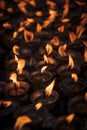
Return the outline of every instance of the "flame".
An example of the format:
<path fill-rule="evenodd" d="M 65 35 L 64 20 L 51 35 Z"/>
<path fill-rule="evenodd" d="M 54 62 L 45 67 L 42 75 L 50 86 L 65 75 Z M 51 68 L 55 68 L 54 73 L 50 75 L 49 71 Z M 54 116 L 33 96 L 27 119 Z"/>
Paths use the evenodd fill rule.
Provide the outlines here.
<path fill-rule="evenodd" d="M 33 120 L 29 117 L 25 115 L 21 116 L 19 116 L 16 121 L 14 127 L 15 130 L 21 130 L 24 125 L 28 123 L 31 123 L 32 121 Z"/>
<path fill-rule="evenodd" d="M 17 37 L 18 33 L 18 32 L 15 31 L 13 34 L 13 39 L 15 39 Z"/>
<path fill-rule="evenodd" d="M 43 66 L 41 69 L 41 73 L 42 73 L 46 70 L 48 66 Z"/>
<path fill-rule="evenodd" d="M 69 0 L 65 0 L 65 3 L 63 13 L 62 18 L 63 18 L 68 14 L 69 10 Z"/>
<path fill-rule="evenodd" d="M 78 81 L 78 77 L 77 74 L 73 73 L 72 72 L 71 76 L 74 80 L 76 83 Z"/>
<path fill-rule="evenodd" d="M 26 42 L 32 41 L 34 37 L 34 33 L 26 30 L 24 30 L 24 37 Z"/>
<path fill-rule="evenodd" d="M 85 30 L 86 29 L 82 26 L 80 25 L 78 26 L 77 27 L 76 34 L 77 38 L 80 38 L 82 34 Z"/>
<path fill-rule="evenodd" d="M 54 9 L 55 9 L 56 3 L 53 2 L 49 0 L 46 1 L 46 2 L 49 7 L 49 8 Z"/>
<path fill-rule="evenodd" d="M 4 28 L 10 28 L 11 26 L 11 24 L 7 22 L 6 21 L 3 25 Z"/>
<path fill-rule="evenodd" d="M 82 19 L 80 23 L 80 24 L 84 26 L 86 23 L 87 25 L 87 14 L 86 13 L 82 13 L 81 18 Z"/>
<path fill-rule="evenodd" d="M 85 47 L 84 55 L 84 59 L 86 63 L 87 61 L 87 47 Z"/>
<path fill-rule="evenodd" d="M 48 96 L 50 96 L 52 93 L 53 88 L 55 84 L 55 79 L 46 87 L 45 92 L 45 94 Z"/>
<path fill-rule="evenodd" d="M 70 21 L 71 20 L 67 18 L 63 18 L 65 19 L 62 19 L 62 23 L 66 23 Z"/>
<path fill-rule="evenodd" d="M 24 31 L 25 28 L 23 27 L 20 27 L 17 32 L 19 33 L 20 32 Z M 20 23 L 21 26 L 23 26 L 21 24 L 23 23 Z"/>
<path fill-rule="evenodd" d="M 19 82 L 17 80 L 17 74 L 16 73 L 12 73 L 9 78 L 9 79 L 13 81 L 14 85 L 15 83 L 18 88 L 19 86 Z"/>
<path fill-rule="evenodd" d="M 36 29 L 38 33 L 41 32 L 42 28 L 42 27 L 38 22 L 37 24 L 37 28 Z"/>
<path fill-rule="evenodd" d="M 48 57 L 48 63 L 53 64 L 54 64 L 55 61 L 54 60 L 52 57 Z"/>
<path fill-rule="evenodd" d="M 67 44 L 63 44 L 65 45 L 61 45 L 58 49 L 58 51 L 59 55 L 64 56 L 62 55 L 66 56 L 66 51 L 65 53 L 67 46 Z"/>
<path fill-rule="evenodd" d="M 14 56 L 15 60 L 18 64 L 18 57 L 15 55 Z"/>
<path fill-rule="evenodd" d="M 56 46 L 60 45 L 59 44 L 59 38 L 56 36 L 54 36 L 52 40 L 51 38 L 51 43 Z"/>
<path fill-rule="evenodd" d="M 47 43 L 46 48 L 47 55 L 50 55 L 52 53 L 53 49 L 51 45 L 49 43 L 48 45 Z"/>
<path fill-rule="evenodd" d="M 27 2 L 31 5 L 35 7 L 36 5 L 36 4 L 35 0 L 27 0 Z"/>
<path fill-rule="evenodd" d="M 18 62 L 17 70 L 19 74 L 22 74 L 23 69 L 25 66 L 25 60 L 23 59 L 19 59 Z"/>
<path fill-rule="evenodd" d="M 73 67 L 74 69 L 74 63 L 73 59 L 69 54 L 69 60 L 68 67 L 72 69 Z"/>
<path fill-rule="evenodd" d="M 19 55 L 19 53 L 17 51 L 19 50 L 19 46 L 15 45 L 13 47 L 13 52 L 15 55 Z"/>
<path fill-rule="evenodd" d="M 69 32 L 69 37 L 71 42 L 73 43 L 76 39 L 76 34 L 75 36 L 74 32 Z"/>
<path fill-rule="evenodd" d="M 3 105 L 7 107 L 11 106 L 12 105 L 12 101 L 3 101 Z"/>
<path fill-rule="evenodd" d="M 44 53 L 44 57 L 43 55 L 44 59 L 44 60 L 48 65 L 48 59 L 46 55 Z"/>
<path fill-rule="evenodd" d="M 64 25 L 61 25 L 63 26 L 58 27 L 58 32 L 59 32 L 63 33 L 64 31 Z"/>
<path fill-rule="evenodd" d="M 87 100 L 87 91 L 85 94 L 85 100 Z"/>
<path fill-rule="evenodd" d="M 39 17 L 43 16 L 43 15 L 42 11 L 37 11 L 36 10 L 35 15 Z"/>
<path fill-rule="evenodd" d="M 11 13 L 13 12 L 13 8 L 9 7 L 8 9 L 7 7 L 7 11 Z"/>
<path fill-rule="evenodd" d="M 40 102 L 35 105 L 35 109 L 38 110 L 42 107 L 42 103 Z"/>
<path fill-rule="evenodd" d="M 21 0 L 18 4 L 18 7 L 23 13 L 28 15 L 28 12 L 26 8 L 27 4 L 26 2 L 22 1 Z"/>
<path fill-rule="evenodd" d="M 75 116 L 75 114 L 73 113 L 71 114 L 66 117 L 66 121 L 69 123 L 71 123 Z"/>
<path fill-rule="evenodd" d="M 32 18 L 27 18 L 26 21 L 30 23 L 34 23 L 34 19 Z"/>

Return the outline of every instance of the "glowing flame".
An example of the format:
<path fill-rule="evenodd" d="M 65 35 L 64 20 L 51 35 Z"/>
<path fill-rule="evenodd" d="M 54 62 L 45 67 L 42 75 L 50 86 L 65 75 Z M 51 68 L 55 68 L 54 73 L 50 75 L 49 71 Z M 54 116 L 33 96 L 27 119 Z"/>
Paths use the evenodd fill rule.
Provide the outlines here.
<path fill-rule="evenodd" d="M 55 9 L 56 3 L 53 2 L 49 0 L 46 1 L 46 2 L 50 9 Z"/>
<path fill-rule="evenodd" d="M 55 38 L 54 36 L 52 40 L 51 38 L 51 43 L 56 46 L 60 45 L 59 44 L 59 39 L 56 35 Z"/>
<path fill-rule="evenodd" d="M 23 59 L 19 59 L 18 62 L 17 70 L 19 74 L 22 74 L 23 69 L 25 66 L 25 60 Z"/>
<path fill-rule="evenodd" d="M 76 34 L 77 38 L 80 38 L 82 34 L 85 30 L 86 29 L 82 26 L 80 25 L 78 26 L 77 27 Z"/>
<path fill-rule="evenodd" d="M 48 57 L 48 63 L 53 64 L 54 64 L 55 61 L 54 60 L 52 57 Z"/>
<path fill-rule="evenodd" d="M 7 107 L 8 107 L 12 105 L 12 102 L 10 101 L 3 101 L 3 105 Z"/>
<path fill-rule="evenodd" d="M 78 81 L 78 77 L 77 74 L 73 73 L 72 72 L 71 76 L 74 80 L 76 83 Z"/>
<path fill-rule="evenodd" d="M 87 102 L 87 91 L 85 94 L 85 99 Z"/>
<path fill-rule="evenodd" d="M 36 5 L 36 4 L 35 0 L 27 0 L 29 4 L 30 4 L 35 7 Z"/>
<path fill-rule="evenodd" d="M 15 83 L 18 88 L 19 86 L 19 82 L 17 80 L 17 74 L 16 73 L 12 73 L 9 78 L 9 79 L 13 81 L 14 85 Z"/>
<path fill-rule="evenodd" d="M 35 105 L 35 109 L 38 110 L 42 107 L 42 103 L 40 102 Z"/>
<path fill-rule="evenodd" d="M 71 20 L 67 18 L 63 18 L 65 19 L 62 19 L 62 23 L 66 23 L 70 21 Z"/>
<path fill-rule="evenodd" d="M 61 45 L 58 49 L 58 51 L 59 55 L 64 56 L 62 55 L 66 56 L 66 51 L 65 53 L 67 46 L 67 44 L 63 44 L 65 45 Z"/>
<path fill-rule="evenodd" d="M 61 25 L 63 26 L 58 27 L 58 32 L 59 32 L 63 33 L 64 31 L 64 25 Z"/>
<path fill-rule="evenodd" d="M 87 48 L 85 46 L 84 57 L 85 62 L 87 62 Z"/>
<path fill-rule="evenodd" d="M 52 53 L 53 49 L 51 45 L 49 43 L 48 45 L 47 43 L 46 48 L 47 55 L 50 55 Z"/>
<path fill-rule="evenodd" d="M 74 32 L 69 32 L 69 37 L 71 42 L 73 43 L 76 39 L 76 34 L 75 36 Z"/>
<path fill-rule="evenodd" d="M 45 92 L 45 94 L 48 96 L 50 96 L 52 93 L 53 88 L 55 84 L 55 79 L 46 87 Z"/>
<path fill-rule="evenodd" d="M 10 28 L 11 26 L 11 24 L 7 22 L 3 24 L 3 27 L 6 28 Z"/>
<path fill-rule="evenodd" d="M 26 8 L 27 4 L 26 2 L 22 1 L 20 1 L 18 5 L 18 7 L 24 14 L 28 14 L 28 12 Z"/>
<path fill-rule="evenodd" d="M 34 33 L 30 32 L 31 31 L 24 30 L 24 37 L 26 42 L 32 41 L 34 37 Z"/>
<path fill-rule="evenodd" d="M 69 0 L 65 0 L 65 3 L 63 12 L 63 16 L 61 17 L 64 17 L 68 14 L 69 10 Z"/>
<path fill-rule="evenodd" d="M 36 10 L 35 15 L 39 17 L 43 16 L 43 15 L 42 11 L 37 11 Z"/>
<path fill-rule="evenodd" d="M 66 121 L 69 123 L 71 123 L 75 116 L 75 114 L 73 113 L 71 114 L 66 117 Z"/>
<path fill-rule="evenodd" d="M 37 29 L 36 29 L 38 33 L 41 32 L 42 28 L 42 27 L 38 22 L 37 24 Z"/>
<path fill-rule="evenodd" d="M 15 39 L 17 37 L 18 33 L 19 32 L 14 32 L 13 35 L 13 39 Z"/>
<path fill-rule="evenodd" d="M 17 32 L 19 33 L 20 32 L 24 31 L 25 28 L 24 27 L 20 27 Z M 20 24 L 21 24 L 21 23 L 20 22 Z"/>
<path fill-rule="evenodd" d="M 18 117 L 15 123 L 14 128 L 16 130 L 21 130 L 24 125 L 28 123 L 31 123 L 32 121 L 33 120 L 29 117 L 25 115 Z"/>
<path fill-rule="evenodd" d="M 19 55 L 18 50 L 19 52 L 19 46 L 15 45 L 13 47 L 13 52 L 15 55 Z"/>
<path fill-rule="evenodd" d="M 43 66 L 41 69 L 41 73 L 42 73 L 46 70 L 48 66 Z"/>
<path fill-rule="evenodd" d="M 15 60 L 18 64 L 18 57 L 15 55 L 14 56 Z"/>
<path fill-rule="evenodd" d="M 44 57 L 43 55 L 44 59 L 44 60 L 48 65 L 48 59 L 46 55 L 44 53 Z"/>
<path fill-rule="evenodd" d="M 69 62 L 68 67 L 72 69 L 73 67 L 74 69 L 74 63 L 73 59 L 69 54 Z"/>

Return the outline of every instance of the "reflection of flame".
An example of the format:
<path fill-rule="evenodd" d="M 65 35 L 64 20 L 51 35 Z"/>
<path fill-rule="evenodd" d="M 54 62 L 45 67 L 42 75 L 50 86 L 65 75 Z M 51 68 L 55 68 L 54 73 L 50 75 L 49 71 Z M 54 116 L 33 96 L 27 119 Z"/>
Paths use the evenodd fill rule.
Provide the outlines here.
<path fill-rule="evenodd" d="M 85 94 L 85 100 L 87 100 L 87 91 Z"/>
<path fill-rule="evenodd" d="M 86 29 L 82 26 L 80 25 L 78 26 L 77 27 L 76 34 L 77 38 L 80 38 L 82 34 L 85 30 Z"/>
<path fill-rule="evenodd" d="M 15 60 L 18 64 L 18 57 L 15 55 L 14 56 Z"/>
<path fill-rule="evenodd" d="M 34 33 L 30 32 L 31 31 L 24 30 L 24 37 L 26 42 L 32 41 L 34 37 Z"/>
<path fill-rule="evenodd" d="M 7 22 L 3 24 L 3 27 L 6 28 L 10 28 L 11 26 L 11 24 Z"/>
<path fill-rule="evenodd" d="M 38 110 L 42 107 L 42 103 L 40 102 L 35 105 L 35 109 Z"/>
<path fill-rule="evenodd" d="M 59 27 L 58 28 L 58 32 L 62 32 L 63 34 L 64 30 L 64 25 L 63 25 Z"/>
<path fill-rule="evenodd" d="M 71 123 L 75 116 L 74 112 L 73 114 L 71 114 L 66 117 L 66 121 L 69 123 Z"/>
<path fill-rule="evenodd" d="M 64 17 L 68 14 L 69 10 L 69 0 L 65 0 L 65 3 L 63 12 L 63 16 L 61 17 Z"/>
<path fill-rule="evenodd" d="M 65 19 L 62 19 L 62 23 L 66 23 L 70 21 L 71 20 L 67 18 L 63 18 Z"/>
<path fill-rule="evenodd" d="M 51 45 L 49 43 L 48 45 L 47 43 L 46 48 L 47 55 L 50 55 L 52 53 L 53 49 Z"/>
<path fill-rule="evenodd" d="M 18 33 L 24 31 L 25 28 L 24 27 L 20 27 L 18 30 Z M 20 24 L 22 24 L 21 22 Z"/>
<path fill-rule="evenodd" d="M 67 46 L 67 44 L 63 44 L 65 45 L 61 45 L 58 49 L 58 50 L 59 55 L 63 56 L 62 55 L 66 56 L 66 51 L 65 53 Z"/>
<path fill-rule="evenodd" d="M 46 2 L 48 6 L 52 9 L 55 9 L 56 3 L 52 2 L 54 1 L 47 0 Z"/>
<path fill-rule="evenodd" d="M 7 7 L 7 11 L 11 13 L 13 12 L 13 8 L 9 7 L 8 9 Z"/>
<path fill-rule="evenodd" d="M 12 102 L 10 101 L 3 101 L 3 105 L 7 107 L 11 106 Z"/>
<path fill-rule="evenodd" d="M 21 130 L 24 125 L 28 123 L 31 123 L 32 122 L 31 118 L 25 115 L 21 116 L 19 116 L 16 121 L 14 127 L 15 130 Z"/>
<path fill-rule="evenodd" d="M 43 73 L 47 68 L 47 66 L 43 66 L 41 69 L 41 73 Z"/>
<path fill-rule="evenodd" d="M 15 45 L 13 47 L 13 52 L 15 55 L 19 55 L 19 53 L 17 51 L 19 50 L 19 46 Z"/>
<path fill-rule="evenodd" d="M 60 45 L 59 44 L 59 39 L 56 35 L 55 38 L 54 36 L 52 40 L 51 38 L 51 43 L 56 46 Z"/>
<path fill-rule="evenodd" d="M 19 8 L 23 13 L 28 14 L 28 12 L 26 8 L 27 4 L 26 2 L 22 1 L 20 1 L 18 5 Z"/>
<path fill-rule="evenodd" d="M 17 80 L 17 74 L 16 73 L 12 73 L 9 78 L 9 79 L 13 81 L 14 85 L 15 83 L 18 88 L 19 86 L 19 82 Z"/>
<path fill-rule="evenodd" d="M 36 4 L 35 0 L 27 0 L 27 2 L 31 5 L 35 7 L 36 5 Z"/>
<path fill-rule="evenodd" d="M 39 17 L 43 15 L 42 11 L 37 11 L 36 10 L 35 15 Z"/>
<path fill-rule="evenodd" d="M 53 88 L 55 84 L 55 79 L 46 87 L 45 92 L 45 94 L 48 96 L 50 96 L 52 93 Z"/>
<path fill-rule="evenodd" d="M 13 39 L 15 39 L 17 37 L 18 33 L 19 32 L 14 32 L 13 35 Z"/>
<path fill-rule="evenodd" d="M 74 63 L 73 59 L 69 54 L 69 60 L 68 67 L 72 69 L 73 67 L 74 69 Z"/>
<path fill-rule="evenodd" d="M 87 48 L 85 46 L 84 57 L 85 62 L 87 62 Z"/>
<path fill-rule="evenodd" d="M 77 74 L 73 73 L 72 72 L 71 76 L 74 80 L 76 83 L 78 81 L 78 77 Z"/>
<path fill-rule="evenodd" d="M 48 57 L 48 63 L 53 64 L 54 64 L 55 61 L 54 60 L 52 57 Z"/>
<path fill-rule="evenodd" d="M 76 39 L 76 34 L 75 36 L 74 32 L 69 32 L 69 37 L 71 42 L 73 43 Z"/>
<path fill-rule="evenodd" d="M 37 29 L 36 29 L 38 33 L 41 32 L 42 27 L 38 22 L 37 25 Z"/>
<path fill-rule="evenodd" d="M 44 53 L 44 57 L 43 55 L 44 59 L 44 60 L 48 65 L 48 59 L 46 55 Z"/>
<path fill-rule="evenodd" d="M 17 70 L 19 74 L 22 74 L 23 69 L 25 66 L 25 60 L 23 59 L 19 59 L 18 62 Z"/>
<path fill-rule="evenodd" d="M 85 46 L 86 48 L 87 46 L 87 41 L 83 41 L 83 43 Z"/>
<path fill-rule="evenodd" d="M 82 13 L 81 18 L 82 19 L 80 23 L 80 24 L 84 26 L 86 23 L 87 25 L 87 14 L 86 13 Z"/>

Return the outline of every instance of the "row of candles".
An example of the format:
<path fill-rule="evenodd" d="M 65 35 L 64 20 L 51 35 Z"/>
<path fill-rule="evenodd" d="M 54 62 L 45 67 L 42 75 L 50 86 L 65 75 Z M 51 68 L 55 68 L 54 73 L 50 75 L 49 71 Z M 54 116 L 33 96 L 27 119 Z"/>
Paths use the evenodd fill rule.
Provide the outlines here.
<path fill-rule="evenodd" d="M 7 30 L 8 34 L 3 36 L 3 43 L 9 48 L 10 52 L 9 51 L 10 58 L 6 59 L 5 64 L 5 72 L 6 70 L 5 82 L 0 82 L 0 122 L 6 124 L 6 128 L 9 124 L 10 125 L 9 129 L 22 130 L 22 129 L 27 130 L 38 130 L 44 128 L 52 129 L 57 130 L 57 129 L 62 130 L 75 130 L 79 129 L 83 130 L 86 126 L 87 116 L 86 118 L 87 110 L 87 81 L 86 83 L 87 77 L 87 73 L 86 69 L 87 65 L 87 41 L 81 39 L 83 33 L 85 29 L 87 14 L 83 13 L 82 18 L 78 27 L 78 29 L 76 24 L 75 28 L 77 28 L 76 33 L 72 32 L 69 32 L 69 40 L 66 45 L 65 41 L 60 40 L 63 35 L 67 36 L 63 30 L 68 28 L 70 20 L 69 18 L 65 18 L 69 12 L 69 0 L 67 0 L 63 3 L 64 7 L 62 18 L 60 14 L 56 11 L 56 2 L 51 1 L 47 0 L 47 5 L 49 8 L 49 15 L 45 21 L 44 19 L 42 27 L 39 23 L 37 23 L 34 18 L 29 18 L 28 13 L 24 5 L 28 5 L 27 1 L 21 1 L 15 0 L 15 1 L 20 9 L 25 15 L 26 17 L 20 19 L 15 24 L 19 25 L 16 30 L 15 25 L 6 22 L 2 21 L 3 28 Z M 51 23 L 54 22 L 56 17 L 59 17 L 59 20 L 61 20 L 62 25 L 57 26 L 58 25 L 58 21 L 55 22 L 55 27 L 56 25 L 57 30 L 55 34 L 49 33 L 49 28 L 51 28 Z M 28 27 L 36 22 L 36 27 L 37 31 L 33 32 L 28 29 L 34 30 Z M 36 16 L 40 18 L 43 14 L 40 12 L 36 12 Z M 77 1 L 78 8 L 83 3 L 85 7 L 85 2 L 81 3 Z M 35 1 L 31 1 L 31 5 L 35 7 Z M 10 30 L 10 36 L 8 30 Z M 79 52 L 80 48 L 82 50 Z M 60 35 L 60 38 L 57 36 Z M 77 42 L 81 42 L 81 44 Z M 42 46 L 41 41 L 43 44 Z"/>

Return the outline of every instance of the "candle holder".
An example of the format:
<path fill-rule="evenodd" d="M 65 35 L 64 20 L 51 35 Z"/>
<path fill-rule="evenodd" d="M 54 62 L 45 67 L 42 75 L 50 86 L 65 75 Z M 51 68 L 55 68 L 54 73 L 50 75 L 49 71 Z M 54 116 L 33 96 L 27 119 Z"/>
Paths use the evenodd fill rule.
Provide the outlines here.
<path fill-rule="evenodd" d="M 30 97 L 31 102 L 34 103 L 38 102 L 42 102 L 43 105 L 50 109 L 52 109 L 55 105 L 55 104 L 59 97 L 59 95 L 54 89 L 52 92 L 50 96 L 46 96 L 46 95 L 43 89 L 42 89 L 35 91 Z"/>
<path fill-rule="evenodd" d="M 13 99 L 16 100 L 21 103 L 25 103 L 27 101 L 28 95 L 28 91 L 30 87 L 28 83 L 23 81 L 19 81 L 20 85 L 19 87 L 17 86 L 12 82 L 8 83 L 5 88 L 6 89 L 4 89 L 6 94 Z"/>
<path fill-rule="evenodd" d="M 71 78 L 64 78 L 64 79 L 60 81 L 59 85 L 60 89 L 63 93 L 65 95 L 68 97 L 72 97 L 78 95 L 79 95 L 85 92 L 86 87 L 86 83 L 85 80 L 79 78 L 77 82 L 76 82 Z"/>
<path fill-rule="evenodd" d="M 52 73 L 48 71 L 46 71 L 42 73 L 39 71 L 35 71 L 31 73 L 29 78 L 31 79 L 29 79 L 33 86 L 33 89 L 36 90 L 43 88 L 44 88 L 49 84 L 53 77 Z"/>

